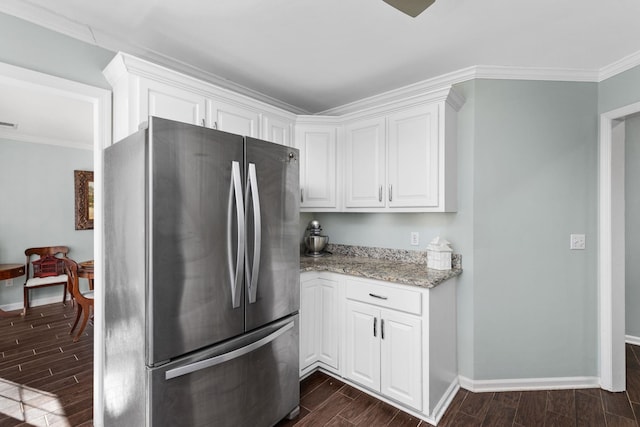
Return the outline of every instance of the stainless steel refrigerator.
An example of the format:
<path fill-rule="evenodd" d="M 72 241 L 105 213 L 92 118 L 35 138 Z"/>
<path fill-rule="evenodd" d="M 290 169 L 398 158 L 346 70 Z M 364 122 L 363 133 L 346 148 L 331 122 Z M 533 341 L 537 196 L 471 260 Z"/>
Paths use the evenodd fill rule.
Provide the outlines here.
<path fill-rule="evenodd" d="M 197 126 L 151 117 L 147 127 L 104 150 L 105 308 L 104 414 L 106 426 L 270 426 L 299 410 L 298 362 L 299 254 L 299 170 L 297 149 Z"/>

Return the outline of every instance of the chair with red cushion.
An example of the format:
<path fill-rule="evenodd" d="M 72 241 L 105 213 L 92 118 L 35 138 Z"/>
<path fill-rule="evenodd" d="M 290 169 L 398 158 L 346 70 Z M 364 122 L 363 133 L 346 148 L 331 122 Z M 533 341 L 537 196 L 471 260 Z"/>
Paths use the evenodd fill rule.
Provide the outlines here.
<path fill-rule="evenodd" d="M 24 293 L 24 300 L 23 315 L 29 307 L 30 290 L 45 287 L 63 285 L 63 297 L 62 302 L 65 304 L 67 292 L 68 278 L 64 271 L 64 264 L 62 260 L 66 259 L 69 252 L 69 248 L 65 246 L 51 246 L 47 247 L 39 247 L 29 248 L 25 250 L 26 260 L 26 280 L 23 287 Z M 61 261 L 56 261 L 55 259 L 46 257 L 54 257 Z"/>

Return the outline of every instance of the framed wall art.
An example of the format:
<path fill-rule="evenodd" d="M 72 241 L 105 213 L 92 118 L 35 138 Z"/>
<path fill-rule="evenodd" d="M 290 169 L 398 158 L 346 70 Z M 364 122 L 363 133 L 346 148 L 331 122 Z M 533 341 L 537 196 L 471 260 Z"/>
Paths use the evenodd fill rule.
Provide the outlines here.
<path fill-rule="evenodd" d="M 94 228 L 94 175 L 93 171 L 87 171 L 75 170 L 74 173 L 75 195 L 75 230 L 88 230 Z"/>

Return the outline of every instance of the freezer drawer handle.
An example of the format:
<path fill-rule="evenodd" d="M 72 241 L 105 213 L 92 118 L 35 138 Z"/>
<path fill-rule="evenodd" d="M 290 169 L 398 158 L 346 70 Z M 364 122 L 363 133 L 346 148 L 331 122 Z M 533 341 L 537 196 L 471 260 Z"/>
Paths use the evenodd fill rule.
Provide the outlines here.
<path fill-rule="evenodd" d="M 253 202 L 254 228 L 253 264 L 250 268 L 248 261 L 249 257 L 247 252 L 246 257 L 247 260 L 245 264 L 249 295 L 249 303 L 255 303 L 257 299 L 257 291 L 261 252 L 261 216 L 259 195 L 255 163 L 249 163 L 248 183 L 245 200 L 248 204 L 250 193 Z"/>
<path fill-rule="evenodd" d="M 294 321 L 291 321 L 276 331 L 265 337 L 248 345 L 224 354 L 173 369 L 169 370 L 165 373 L 165 379 L 168 380 L 192 373 L 198 371 L 224 363 L 240 357 L 256 350 L 273 341 L 286 332 L 294 327 Z"/>
<path fill-rule="evenodd" d="M 227 228 L 227 243 L 228 259 L 232 300 L 232 307 L 236 308 L 240 307 L 241 299 L 241 293 L 242 273 L 244 269 L 245 249 L 244 243 L 245 239 L 245 221 L 243 197 L 241 187 L 242 187 L 239 162 L 233 160 L 232 165 L 232 173 L 230 187 L 230 193 L 228 207 L 228 220 L 231 221 L 235 195 L 237 235 L 237 250 L 234 268 L 232 236 L 232 223 Z"/>

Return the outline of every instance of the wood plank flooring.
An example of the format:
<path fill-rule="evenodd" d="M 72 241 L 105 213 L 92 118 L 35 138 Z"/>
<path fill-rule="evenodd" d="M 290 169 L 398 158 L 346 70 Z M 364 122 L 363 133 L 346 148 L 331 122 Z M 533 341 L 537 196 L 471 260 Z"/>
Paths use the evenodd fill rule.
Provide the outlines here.
<path fill-rule="evenodd" d="M 65 306 L 59 303 L 43 306 L 30 308 L 25 317 L 0 318 L 0 426 L 91 426 L 93 417 L 93 327 L 89 325 L 77 343 L 73 343 L 72 337 L 68 334 L 75 316 L 74 308 L 69 303 Z"/>
<path fill-rule="evenodd" d="M 74 315 L 74 308 L 57 303 L 30 309 L 26 317 L 0 318 L 0 426 L 92 426 L 93 372 L 93 326 L 88 326 L 78 343 L 73 343 L 69 331 Z M 445 427 L 488 426 L 512 426 L 516 427 L 539 426 L 593 426 L 616 427 L 639 426 L 640 412 L 640 347 L 627 345 L 627 393 L 612 393 L 597 389 L 489 393 L 474 393 L 460 389 L 439 425 Z M 301 426 L 369 426 L 428 427 L 428 423 L 421 421 L 342 382 L 319 371 L 301 381 L 301 414 L 294 420 L 284 420 L 277 427 Z"/>
<path fill-rule="evenodd" d="M 598 389 L 587 389 L 488 393 L 474 393 L 460 389 L 437 427 L 499 427 L 503 426 L 524 427 L 578 427 L 582 426 L 605 427 L 630 427 L 639 426 L 640 414 L 640 347 L 627 344 L 627 393 L 613 393 Z M 412 427 L 432 426 L 369 396 L 340 381 L 321 372 L 316 372 L 301 381 L 301 414 L 294 420 L 283 420 L 277 427 L 325 426 Z"/>

